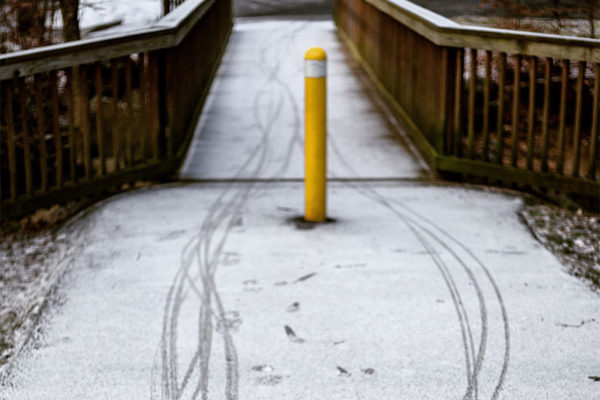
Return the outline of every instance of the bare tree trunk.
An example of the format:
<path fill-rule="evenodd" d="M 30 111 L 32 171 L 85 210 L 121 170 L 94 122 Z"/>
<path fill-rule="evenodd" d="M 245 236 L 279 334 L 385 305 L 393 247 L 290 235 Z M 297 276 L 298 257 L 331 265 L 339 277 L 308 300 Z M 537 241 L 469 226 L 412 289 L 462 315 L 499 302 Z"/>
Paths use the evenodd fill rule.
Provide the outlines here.
<path fill-rule="evenodd" d="M 59 0 L 62 15 L 63 23 L 63 37 L 64 41 L 71 41 L 80 39 L 79 20 L 78 21 L 79 13 L 79 0 Z"/>
<path fill-rule="evenodd" d="M 63 39 L 65 42 L 77 40 L 81 39 L 79 25 L 79 0 L 59 0 L 60 9 L 63 21 Z M 75 66 L 72 69 L 71 80 L 71 84 L 73 100 L 73 113 L 75 129 L 80 129 L 81 125 L 81 106 L 82 102 L 81 95 L 79 67 Z"/>
<path fill-rule="evenodd" d="M 45 28 L 45 16 L 41 8 L 42 3 L 38 0 L 28 0 L 21 3 L 16 8 L 16 31 L 19 43 L 23 48 L 27 48 L 36 47 L 44 44 Z"/>
<path fill-rule="evenodd" d="M 559 34 L 562 28 L 562 23 L 560 9 L 560 4 L 559 0 L 553 0 L 553 11 L 555 19 L 557 23 L 558 30 Z"/>
<path fill-rule="evenodd" d="M 585 13 L 587 18 L 590 25 L 590 38 L 596 38 L 595 24 L 595 20 L 600 14 L 600 2 L 597 0 L 584 0 L 585 8 Z"/>

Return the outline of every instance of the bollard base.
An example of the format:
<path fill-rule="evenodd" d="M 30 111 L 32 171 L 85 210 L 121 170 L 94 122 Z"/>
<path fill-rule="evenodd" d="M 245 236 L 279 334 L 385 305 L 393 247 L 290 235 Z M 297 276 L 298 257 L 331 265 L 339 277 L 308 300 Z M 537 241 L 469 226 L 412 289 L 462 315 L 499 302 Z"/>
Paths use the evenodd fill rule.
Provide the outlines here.
<path fill-rule="evenodd" d="M 315 222 L 306 220 L 304 216 L 292 217 L 289 221 L 295 225 L 296 229 L 301 230 L 311 230 L 319 225 L 336 223 L 337 221 L 331 218 L 327 218 L 322 222 Z"/>

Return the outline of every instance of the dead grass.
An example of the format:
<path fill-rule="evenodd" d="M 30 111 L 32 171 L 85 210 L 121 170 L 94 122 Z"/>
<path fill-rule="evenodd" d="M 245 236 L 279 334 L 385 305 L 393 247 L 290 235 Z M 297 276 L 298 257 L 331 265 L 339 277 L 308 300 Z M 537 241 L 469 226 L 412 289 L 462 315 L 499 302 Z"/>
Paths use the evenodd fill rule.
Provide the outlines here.
<path fill-rule="evenodd" d="M 520 216 L 530 229 L 536 238 L 564 264 L 568 266 L 570 273 L 585 280 L 596 290 L 600 292 L 600 215 L 579 210 L 574 212 L 560 207 L 544 204 L 526 205 L 520 212 Z"/>

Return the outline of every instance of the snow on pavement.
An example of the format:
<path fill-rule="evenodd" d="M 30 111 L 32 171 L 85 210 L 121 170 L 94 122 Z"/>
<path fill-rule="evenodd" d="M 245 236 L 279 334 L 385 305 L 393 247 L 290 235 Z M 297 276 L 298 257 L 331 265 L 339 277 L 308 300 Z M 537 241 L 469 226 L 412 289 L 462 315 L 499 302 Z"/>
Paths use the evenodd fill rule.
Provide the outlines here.
<path fill-rule="evenodd" d="M 355 83 L 357 70 L 343 71 L 346 59 L 339 44 L 330 48 L 330 71 L 342 71 L 331 96 L 363 98 L 355 106 L 338 107 L 339 118 L 330 120 L 330 175 L 354 178 L 330 184 L 328 210 L 333 222 L 314 227 L 297 221 L 303 210 L 302 181 L 281 182 L 268 177 L 296 179 L 302 158 L 294 96 L 285 95 L 295 84 L 284 56 L 264 58 L 264 85 L 228 86 L 227 79 L 246 75 L 260 80 L 247 65 L 255 62 L 277 33 L 279 50 L 290 51 L 308 39 L 323 38 L 322 43 L 336 44 L 331 22 L 281 21 L 255 25 L 247 20 L 233 33 L 232 44 L 205 114 L 232 126 L 239 117 L 246 129 L 216 136 L 217 121 L 201 122 L 185 171 L 189 179 L 261 177 L 262 181 L 207 183 L 176 183 L 117 196 L 101 204 L 87 217 L 89 241 L 60 288 L 61 305 L 53 309 L 34 344 L 16 363 L 0 392 L 0 399 L 88 398 L 92 399 L 203 398 L 248 399 L 400 399 L 593 399 L 600 389 L 593 377 L 599 375 L 600 297 L 566 272 L 560 262 L 533 238 L 516 214 L 524 203 L 519 197 L 412 180 L 421 178 L 421 170 L 376 104 L 362 109 L 366 92 Z M 199 159 L 212 153 L 220 155 L 202 163 Z M 224 104 L 236 104 L 227 117 Z M 225 153 L 227 141 L 238 144 Z M 363 179 L 383 176 L 387 181 Z M 404 164 L 404 175 L 394 171 Z M 348 114 L 356 123 L 345 124 Z"/>
<path fill-rule="evenodd" d="M 64 398 L 129 399 L 176 396 L 169 389 L 179 388 L 184 399 L 200 389 L 224 399 L 226 387 L 247 399 L 345 398 L 395 398 L 454 399 L 478 388 L 479 398 L 490 398 L 500 383 L 501 398 L 520 399 L 558 398 L 591 399 L 599 388 L 589 377 L 597 373 L 600 301 L 585 285 L 566 274 L 557 260 L 532 238 L 515 214 L 523 202 L 517 198 L 473 190 L 412 184 L 331 184 L 329 214 L 337 222 L 310 229 L 298 229 L 292 219 L 302 213 L 303 192 L 301 183 L 262 184 L 200 184 L 174 185 L 117 197 L 91 216 L 95 228 L 88 235 L 90 242 L 63 286 L 64 305 L 55 311 L 34 349 L 18 365 L 11 387 L 4 387 L 1 398 L 24 399 Z M 206 387 L 200 375 L 202 366 L 195 352 L 203 347 L 211 336 Z M 205 289 L 213 297 L 209 332 L 203 331 L 201 324 Z M 203 277 L 207 265 L 216 268 L 214 290 Z M 212 234 L 204 236 L 206 220 L 214 221 Z M 228 355 L 227 335 L 232 340 L 235 357 Z M 239 193 L 251 193 L 246 202 L 236 203 Z M 209 213 L 219 203 L 222 220 Z M 186 371 L 192 371 L 184 389 Z M 232 389 L 231 372 L 237 376 Z"/>
<path fill-rule="evenodd" d="M 114 27 L 90 34 L 87 36 L 100 36 L 112 33 L 122 32 L 140 29 L 147 28 L 159 20 L 162 15 L 162 0 L 85 0 L 81 2 L 80 19 L 80 27 L 83 31 L 96 26 L 121 20 L 121 24 Z"/>

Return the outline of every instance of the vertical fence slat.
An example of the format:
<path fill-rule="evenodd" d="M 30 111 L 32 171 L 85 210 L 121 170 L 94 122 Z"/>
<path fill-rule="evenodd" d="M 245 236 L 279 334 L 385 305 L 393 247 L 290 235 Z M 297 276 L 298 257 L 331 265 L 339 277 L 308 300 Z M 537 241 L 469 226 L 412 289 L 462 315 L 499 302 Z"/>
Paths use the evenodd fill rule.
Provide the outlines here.
<path fill-rule="evenodd" d="M 556 172 L 563 175 L 564 163 L 565 137 L 566 113 L 567 92 L 569 69 L 569 60 L 562 60 L 561 77 L 561 89 L 560 106 L 559 121 L 558 144 L 558 156 Z"/>
<path fill-rule="evenodd" d="M 580 153 L 581 139 L 580 133 L 581 129 L 582 95 L 583 95 L 583 82 L 586 63 L 579 60 L 578 65 L 578 74 L 576 86 L 576 103 L 573 139 L 573 148 L 572 171 L 572 175 L 577 178 L 579 175 Z"/>
<path fill-rule="evenodd" d="M 82 137 L 84 166 L 85 176 L 86 179 L 90 179 L 92 174 L 91 155 L 90 121 L 89 112 L 88 78 L 87 66 L 80 66 L 79 70 L 80 82 L 80 96 L 81 126 Z"/>
<path fill-rule="evenodd" d="M 53 130 L 55 146 L 55 157 L 56 179 L 56 184 L 59 188 L 63 186 L 63 164 L 62 143 L 59 119 L 60 113 L 59 104 L 58 83 L 56 71 L 52 71 L 50 74 L 51 98 L 53 121 Z"/>
<path fill-rule="evenodd" d="M 552 61 L 550 58 L 546 58 L 544 62 L 544 98 L 542 122 L 542 135 L 541 142 L 542 140 L 541 161 L 541 172 L 548 172 L 548 144 L 549 139 L 548 132 L 550 102 L 551 78 L 551 65 Z"/>
<path fill-rule="evenodd" d="M 473 49 L 470 49 L 469 52 L 470 57 L 469 82 L 468 112 L 468 128 L 467 151 L 467 158 L 473 158 L 473 147 L 475 127 L 475 96 L 477 72 L 476 70 L 477 56 L 477 50 Z"/>
<path fill-rule="evenodd" d="M 498 53 L 498 96 L 496 133 L 497 139 L 497 163 L 502 165 L 503 161 L 503 124 L 504 102 L 505 69 L 506 69 L 506 53 Z"/>
<path fill-rule="evenodd" d="M 96 100 L 95 104 L 96 132 L 96 136 L 99 161 L 99 169 L 98 173 L 100 177 L 106 173 L 106 161 L 104 147 L 104 141 L 102 117 L 102 98 L 103 90 L 102 67 L 100 63 L 95 63 L 95 82 Z"/>
<path fill-rule="evenodd" d="M 21 133 L 23 145 L 23 151 L 25 175 L 25 188 L 27 196 L 31 196 L 33 192 L 32 172 L 29 127 L 28 119 L 29 115 L 27 103 L 26 83 L 24 78 L 20 78 L 18 81 L 19 101 L 20 105 L 21 125 Z"/>
<path fill-rule="evenodd" d="M 159 102 L 158 95 L 159 76 L 158 61 L 156 53 L 152 53 L 149 57 L 150 75 L 150 101 L 149 108 L 151 133 L 153 160 L 158 161 L 160 156 L 159 135 L 159 113 L 158 106 Z"/>
<path fill-rule="evenodd" d="M 118 92 L 119 84 L 118 65 L 117 60 L 111 60 L 111 102 L 112 128 L 111 132 L 112 136 L 112 148 L 114 164 L 114 171 L 120 171 L 120 139 L 117 120 L 119 122 L 118 107 Z"/>
<path fill-rule="evenodd" d="M 483 146 L 483 157 L 485 161 L 489 161 L 488 149 L 489 145 L 489 118 L 490 96 L 491 68 L 491 58 L 492 54 L 491 51 L 485 51 L 485 74 L 483 92 L 483 120 L 482 124 Z"/>
<path fill-rule="evenodd" d="M 514 168 L 517 164 L 518 155 L 519 121 L 519 111 L 520 89 L 520 77 L 521 55 L 515 55 L 514 60 L 515 64 L 514 68 L 513 89 L 513 98 L 512 121 L 511 153 L 511 164 Z"/>
<path fill-rule="evenodd" d="M 600 104 L 599 100 L 600 96 L 600 63 L 595 64 L 594 87 L 593 109 L 592 114 L 592 119 L 590 135 L 590 153 L 589 160 L 588 175 L 591 179 L 595 179 L 596 173 L 596 164 L 598 156 L 598 136 L 600 136 L 599 121 L 599 112 Z"/>
<path fill-rule="evenodd" d="M 533 162 L 534 144 L 533 140 L 534 136 L 534 128 L 535 122 L 534 118 L 535 114 L 535 104 L 536 82 L 536 76 L 537 58 L 532 55 L 529 59 L 529 83 L 528 116 L 527 150 L 527 170 L 533 170 Z"/>
<path fill-rule="evenodd" d="M 463 50 L 459 48 L 456 52 L 456 60 L 455 83 L 454 108 L 454 130 L 453 153 L 456 157 L 460 154 L 461 140 L 461 130 L 462 104 L 462 90 L 463 68 Z"/>
<path fill-rule="evenodd" d="M 145 64 L 146 57 L 144 53 L 139 53 L 139 75 L 140 73 L 139 84 L 140 88 L 139 91 L 140 105 L 139 120 L 139 124 L 141 132 L 141 144 L 140 142 L 141 150 L 140 149 L 142 161 L 146 159 L 147 149 L 148 123 L 147 119 L 146 94 L 146 88 L 147 78 L 146 80 L 147 70 Z"/>
<path fill-rule="evenodd" d="M 449 72 L 449 61 L 450 53 L 447 48 L 443 48 L 442 51 L 441 63 L 440 82 L 439 88 L 440 104 L 438 110 L 437 124 L 436 129 L 434 143 L 436 150 L 441 154 L 445 154 L 445 138 L 448 114 L 448 92 L 449 84 L 448 80 L 450 75 Z M 395 94 L 396 82 L 395 84 L 396 76 L 395 69 L 391 68 L 392 82 L 392 87 Z M 393 55 L 390 60 L 395 60 L 397 56 Z"/>
<path fill-rule="evenodd" d="M 174 119 L 175 109 L 175 88 L 168 78 L 174 75 L 174 57 L 165 52 L 163 57 L 165 67 L 164 72 L 164 76 L 165 78 L 162 86 L 164 90 L 165 105 L 164 114 L 165 130 L 167 154 L 170 157 L 175 153 L 175 131 L 173 125 L 175 121 Z"/>
<path fill-rule="evenodd" d="M 75 130 L 73 92 L 73 74 L 72 70 L 67 70 L 67 84 L 65 88 L 65 93 L 67 108 L 67 114 L 69 149 L 70 180 L 74 184 L 77 178 L 76 172 L 77 152 L 77 143 L 75 134 Z"/>
<path fill-rule="evenodd" d="M 15 201 L 17 197 L 17 169 L 16 162 L 15 139 L 13 103 L 13 97 L 12 90 L 13 86 L 11 82 L 7 81 L 2 83 L 3 89 L 3 95 L 5 99 L 5 119 L 7 139 L 8 167 L 9 165 L 10 200 Z"/>
<path fill-rule="evenodd" d="M 41 181 L 41 189 L 42 193 L 46 193 L 48 188 L 47 154 L 45 138 L 45 124 L 44 119 L 43 96 L 41 76 L 36 75 L 34 79 L 35 83 L 35 92 L 36 114 L 39 146 Z"/>
<path fill-rule="evenodd" d="M 126 115 L 127 124 L 126 131 L 126 163 L 127 167 L 131 167 L 133 164 L 133 144 L 132 140 L 133 134 L 133 112 L 132 108 L 133 104 L 132 97 L 132 73 L 131 60 L 128 56 L 125 61 L 125 87 Z"/>

